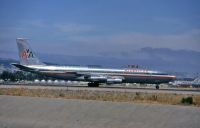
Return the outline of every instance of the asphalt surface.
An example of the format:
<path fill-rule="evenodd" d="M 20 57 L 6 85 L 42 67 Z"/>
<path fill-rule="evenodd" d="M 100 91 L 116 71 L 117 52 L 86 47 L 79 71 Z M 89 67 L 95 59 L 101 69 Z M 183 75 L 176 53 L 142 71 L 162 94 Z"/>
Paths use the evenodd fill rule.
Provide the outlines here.
<path fill-rule="evenodd" d="M 191 106 L 182 106 L 147 104 L 110 102 L 96 101 L 74 100 L 43 98 L 26 97 L 20 96 L 19 97 L 13 96 L 0 96 L 0 128 L 65 128 L 199 128 L 200 124 L 200 108 Z"/>
<path fill-rule="evenodd" d="M 153 93 L 167 93 L 184 94 L 200 94 L 200 90 L 199 89 L 191 88 L 193 89 L 173 88 L 165 88 L 157 90 L 158 89 L 150 88 L 141 88 L 123 87 L 109 87 L 111 86 L 105 87 L 96 87 L 78 86 L 54 86 L 36 85 L 0 85 L 0 88 L 20 88 L 37 89 L 55 89 L 72 90 L 80 90 L 97 91 L 107 91 L 114 92 L 112 91 L 124 92 L 136 92 Z"/>

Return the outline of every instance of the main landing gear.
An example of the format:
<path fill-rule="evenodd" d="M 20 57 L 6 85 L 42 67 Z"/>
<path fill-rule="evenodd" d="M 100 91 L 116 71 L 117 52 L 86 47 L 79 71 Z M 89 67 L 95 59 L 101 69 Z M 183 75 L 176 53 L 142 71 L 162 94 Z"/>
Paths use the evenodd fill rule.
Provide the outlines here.
<path fill-rule="evenodd" d="M 159 85 L 156 85 L 156 89 L 159 89 Z"/>
<path fill-rule="evenodd" d="M 89 82 L 88 85 L 90 87 L 99 87 L 99 83 L 97 82 Z"/>

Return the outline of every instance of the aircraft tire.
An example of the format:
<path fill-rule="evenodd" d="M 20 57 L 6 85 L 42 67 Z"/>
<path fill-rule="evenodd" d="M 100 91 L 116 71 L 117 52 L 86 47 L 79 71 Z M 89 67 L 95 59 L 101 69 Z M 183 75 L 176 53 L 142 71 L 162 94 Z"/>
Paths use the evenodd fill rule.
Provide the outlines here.
<path fill-rule="evenodd" d="M 97 82 L 91 82 L 87 84 L 89 85 L 87 86 L 92 87 L 99 87 L 99 83 Z"/>
<path fill-rule="evenodd" d="M 159 85 L 156 85 L 156 89 L 159 89 Z"/>

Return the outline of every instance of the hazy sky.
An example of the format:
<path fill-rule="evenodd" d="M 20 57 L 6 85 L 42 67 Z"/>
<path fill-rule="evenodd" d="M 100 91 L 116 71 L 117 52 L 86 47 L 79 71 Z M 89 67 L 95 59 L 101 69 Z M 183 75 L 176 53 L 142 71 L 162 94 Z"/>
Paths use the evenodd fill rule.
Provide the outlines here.
<path fill-rule="evenodd" d="M 200 0 L 0 0 L 0 53 L 5 51 L 9 52 L 13 51 L 16 52 L 17 50 L 15 42 L 16 37 L 22 37 L 30 39 L 30 42 L 33 48 L 41 53 L 46 53 L 72 55 L 88 55 L 103 56 L 107 55 L 116 56 L 120 53 L 126 53 L 130 54 L 144 47 L 161 48 L 169 48 L 175 50 L 181 50 L 179 49 L 200 51 Z"/>

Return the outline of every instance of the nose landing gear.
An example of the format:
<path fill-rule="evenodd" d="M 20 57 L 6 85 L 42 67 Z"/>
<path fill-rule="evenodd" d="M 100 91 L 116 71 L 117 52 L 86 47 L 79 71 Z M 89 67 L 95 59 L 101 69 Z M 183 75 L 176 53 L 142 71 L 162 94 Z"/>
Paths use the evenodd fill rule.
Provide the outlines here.
<path fill-rule="evenodd" d="M 156 89 L 159 89 L 159 85 L 156 85 Z"/>

